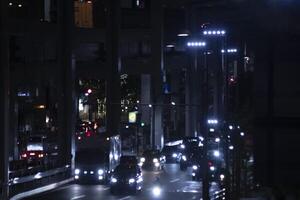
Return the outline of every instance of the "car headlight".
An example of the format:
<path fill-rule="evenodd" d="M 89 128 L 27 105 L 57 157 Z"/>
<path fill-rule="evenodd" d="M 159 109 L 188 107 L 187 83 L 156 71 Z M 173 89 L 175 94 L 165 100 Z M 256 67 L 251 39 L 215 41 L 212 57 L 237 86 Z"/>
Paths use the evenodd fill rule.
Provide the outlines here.
<path fill-rule="evenodd" d="M 103 175 L 104 174 L 104 170 L 100 169 L 98 171 L 98 175 Z"/>
<path fill-rule="evenodd" d="M 158 161 L 157 157 L 156 159 L 155 157 L 153 160 L 154 163 L 157 163 Z"/>
<path fill-rule="evenodd" d="M 145 162 L 146 159 L 143 157 L 139 160 L 142 162 Z"/>
<path fill-rule="evenodd" d="M 196 173 L 192 173 L 192 176 L 195 177 L 196 175 Z"/>
<path fill-rule="evenodd" d="M 75 169 L 75 171 L 74 171 L 76 175 L 80 174 L 80 169 Z"/>
<path fill-rule="evenodd" d="M 143 182 L 143 178 L 141 177 L 139 177 L 137 181 L 137 183 Z"/>
<path fill-rule="evenodd" d="M 187 159 L 185 155 L 183 155 L 182 158 L 183 161 L 186 161 Z"/>
<path fill-rule="evenodd" d="M 113 183 L 117 183 L 117 179 L 113 177 L 111 179 L 112 184 Z"/>
<path fill-rule="evenodd" d="M 157 197 L 161 195 L 161 188 L 157 186 L 155 186 L 152 190 L 153 195 Z"/>
<path fill-rule="evenodd" d="M 223 181 L 225 177 L 224 173 L 223 175 L 222 173 L 220 176 L 221 181 Z"/>
<path fill-rule="evenodd" d="M 155 165 L 155 167 L 159 167 L 160 165 L 160 163 L 156 162 Z"/>
<path fill-rule="evenodd" d="M 193 170 L 197 170 L 198 168 L 198 166 L 194 165 L 192 166 Z"/>
<path fill-rule="evenodd" d="M 215 171 L 215 167 L 214 166 L 210 166 L 210 171 Z"/>
<path fill-rule="evenodd" d="M 183 144 L 181 144 L 180 147 L 181 149 L 185 149 L 185 145 Z"/>
<path fill-rule="evenodd" d="M 175 153 L 173 153 L 172 156 L 174 158 L 176 158 L 178 155 Z"/>
<path fill-rule="evenodd" d="M 220 152 L 217 150 L 215 150 L 213 154 L 215 157 L 220 157 Z"/>
<path fill-rule="evenodd" d="M 129 180 L 129 184 L 131 184 L 135 182 L 135 179 L 134 178 L 130 178 Z"/>

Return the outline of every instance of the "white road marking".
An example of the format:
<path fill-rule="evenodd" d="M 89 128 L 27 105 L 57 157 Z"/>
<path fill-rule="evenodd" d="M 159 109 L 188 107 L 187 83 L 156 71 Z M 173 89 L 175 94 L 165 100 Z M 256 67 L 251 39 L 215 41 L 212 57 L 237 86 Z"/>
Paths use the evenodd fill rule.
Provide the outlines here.
<path fill-rule="evenodd" d="M 76 196 L 72 198 L 71 199 L 71 200 L 75 200 L 80 199 L 86 197 L 86 195 L 79 195 L 81 196 Z"/>
<path fill-rule="evenodd" d="M 131 196 L 127 196 L 122 198 L 118 199 L 120 200 L 123 200 L 131 198 L 129 197 Z"/>
<path fill-rule="evenodd" d="M 172 183 L 176 182 L 180 180 L 179 178 L 169 181 Z"/>
<path fill-rule="evenodd" d="M 104 190 L 104 191 L 109 189 L 109 187 L 106 187 L 102 189 Z"/>

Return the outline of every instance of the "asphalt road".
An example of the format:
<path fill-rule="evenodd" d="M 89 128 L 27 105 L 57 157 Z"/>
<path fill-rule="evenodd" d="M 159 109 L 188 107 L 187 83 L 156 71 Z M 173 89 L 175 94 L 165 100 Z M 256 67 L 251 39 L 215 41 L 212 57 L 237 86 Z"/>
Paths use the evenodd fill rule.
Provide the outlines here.
<path fill-rule="evenodd" d="M 192 181 L 191 179 L 190 170 L 184 172 L 180 171 L 179 166 L 175 164 L 171 164 L 166 166 L 164 170 L 159 172 L 147 171 L 143 171 L 143 179 L 144 179 L 142 191 L 136 194 L 126 194 L 126 193 L 115 195 L 111 195 L 109 186 L 105 185 L 89 185 L 69 184 L 48 192 L 35 196 L 24 199 L 25 200 L 97 200 L 101 199 L 112 200 L 144 200 L 153 199 L 188 200 L 201 199 L 202 195 L 202 186 L 201 182 Z M 157 176 L 161 177 L 160 178 L 160 185 L 162 189 L 162 194 L 158 197 L 154 197 L 152 193 L 152 189 L 154 185 Z M 210 189 L 212 193 L 218 190 L 217 185 L 212 185 Z"/>

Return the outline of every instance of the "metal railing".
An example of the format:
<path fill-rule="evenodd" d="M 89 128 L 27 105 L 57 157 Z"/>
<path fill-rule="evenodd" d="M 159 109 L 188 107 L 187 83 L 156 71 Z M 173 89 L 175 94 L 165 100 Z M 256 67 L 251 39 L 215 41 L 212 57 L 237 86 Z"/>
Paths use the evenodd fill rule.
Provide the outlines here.
<path fill-rule="evenodd" d="M 71 167 L 68 165 L 58 168 L 48 170 L 44 171 L 40 171 L 38 170 L 42 168 L 34 168 L 30 170 L 30 174 L 28 175 L 22 176 L 18 176 L 16 175 L 20 173 L 18 172 L 12 172 L 13 176 L 9 179 L 8 187 L 9 185 L 9 196 L 13 196 L 20 193 L 40 187 L 63 180 L 71 177 Z"/>

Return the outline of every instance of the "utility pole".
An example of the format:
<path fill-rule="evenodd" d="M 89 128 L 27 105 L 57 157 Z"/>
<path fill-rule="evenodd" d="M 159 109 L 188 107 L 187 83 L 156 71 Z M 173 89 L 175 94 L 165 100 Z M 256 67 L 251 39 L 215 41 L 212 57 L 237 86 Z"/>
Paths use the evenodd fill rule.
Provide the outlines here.
<path fill-rule="evenodd" d="M 0 64 L 1 62 L 0 69 L 0 189 L 3 191 L 0 191 L 1 199 L 7 200 L 9 195 L 8 176 L 9 167 L 8 163 L 9 161 L 8 157 L 9 157 L 8 153 L 9 147 L 8 149 L 9 129 L 9 87 L 9 76 L 10 78 L 9 71 L 9 37 L 7 27 L 8 15 L 7 17 L 8 3 L 6 0 L 2 0 L 0 3 L 0 49 Z"/>

